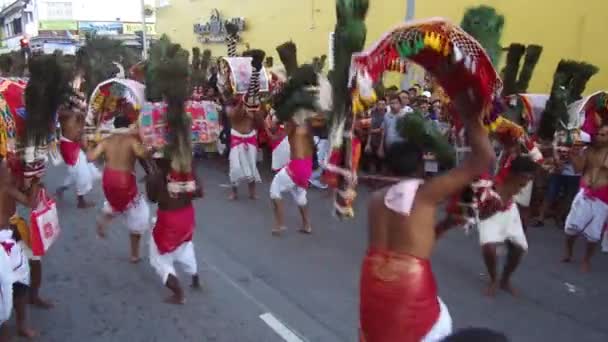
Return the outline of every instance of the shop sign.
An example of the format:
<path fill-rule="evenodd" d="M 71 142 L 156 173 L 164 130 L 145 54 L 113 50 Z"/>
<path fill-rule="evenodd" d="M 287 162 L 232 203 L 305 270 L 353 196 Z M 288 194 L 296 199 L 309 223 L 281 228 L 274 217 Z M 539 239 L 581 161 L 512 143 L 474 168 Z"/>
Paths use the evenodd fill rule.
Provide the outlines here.
<path fill-rule="evenodd" d="M 123 34 L 133 35 L 137 32 L 142 30 L 142 24 L 140 23 L 123 23 Z M 155 24 L 147 23 L 146 24 L 146 33 L 152 35 L 156 35 L 155 26 Z"/>
<path fill-rule="evenodd" d="M 241 32 L 245 30 L 245 19 L 242 17 L 225 18 L 221 17 L 219 10 L 213 9 L 209 21 L 194 24 L 193 28 L 194 33 L 198 36 L 199 41 L 202 43 L 223 43 L 225 40 L 227 35 L 225 26 L 228 22 L 234 24 L 238 27 L 238 31 Z"/>
<path fill-rule="evenodd" d="M 51 20 L 47 21 L 39 21 L 39 30 L 46 31 L 52 31 L 67 30 L 74 31 L 78 30 L 78 24 L 76 21 L 68 20 Z"/>

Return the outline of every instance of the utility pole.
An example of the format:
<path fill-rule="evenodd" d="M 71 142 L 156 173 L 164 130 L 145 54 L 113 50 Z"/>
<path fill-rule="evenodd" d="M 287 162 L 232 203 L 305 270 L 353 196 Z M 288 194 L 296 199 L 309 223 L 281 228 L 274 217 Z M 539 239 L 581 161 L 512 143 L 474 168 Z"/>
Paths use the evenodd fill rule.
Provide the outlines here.
<path fill-rule="evenodd" d="M 145 0 L 141 0 L 141 4 L 142 24 L 142 59 L 145 60 L 147 59 L 147 34 L 146 19 Z"/>
<path fill-rule="evenodd" d="M 415 8 L 416 0 L 406 0 L 406 13 L 405 20 L 406 22 L 414 19 L 415 15 Z M 410 78 L 412 76 L 408 77 L 407 74 L 402 76 L 401 83 L 401 89 L 407 89 L 411 81 Z"/>
<path fill-rule="evenodd" d="M 405 20 L 408 21 L 413 20 L 415 15 L 415 6 L 416 0 L 406 0 L 406 15 Z"/>

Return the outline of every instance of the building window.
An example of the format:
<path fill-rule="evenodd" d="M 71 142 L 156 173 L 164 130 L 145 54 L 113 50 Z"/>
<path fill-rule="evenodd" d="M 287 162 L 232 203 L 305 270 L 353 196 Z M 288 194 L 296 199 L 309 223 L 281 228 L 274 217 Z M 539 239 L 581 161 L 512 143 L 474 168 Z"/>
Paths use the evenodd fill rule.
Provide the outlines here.
<path fill-rule="evenodd" d="M 72 19 L 72 2 L 47 2 L 47 18 L 50 20 L 61 20 Z"/>
<path fill-rule="evenodd" d="M 15 18 L 12 22 L 12 25 L 13 35 L 18 35 L 22 33 L 22 19 L 20 18 L 16 19 Z"/>

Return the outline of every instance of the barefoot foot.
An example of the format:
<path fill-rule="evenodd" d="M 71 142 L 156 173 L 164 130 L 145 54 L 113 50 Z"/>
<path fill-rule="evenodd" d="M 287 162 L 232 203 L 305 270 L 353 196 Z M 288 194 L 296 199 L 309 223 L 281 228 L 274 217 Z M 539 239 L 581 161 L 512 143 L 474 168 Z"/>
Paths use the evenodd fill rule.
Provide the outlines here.
<path fill-rule="evenodd" d="M 181 305 L 185 304 L 185 299 L 183 296 L 179 296 L 174 295 L 167 297 L 164 301 L 165 303 L 175 305 Z"/>
<path fill-rule="evenodd" d="M 32 339 L 38 336 L 38 332 L 35 331 L 35 330 L 28 328 L 18 328 L 18 335 L 25 338 L 30 339 Z"/>
<path fill-rule="evenodd" d="M 583 273 L 587 273 L 590 272 L 590 263 L 587 261 L 583 261 L 581 265 L 581 270 Z"/>
<path fill-rule="evenodd" d="M 284 227 L 273 228 L 272 231 L 272 235 L 276 236 L 280 236 L 283 232 L 287 231 L 287 228 L 283 226 Z"/>
<path fill-rule="evenodd" d="M 29 304 L 35 307 L 43 309 L 50 309 L 54 307 L 54 305 L 51 301 L 42 299 L 38 296 L 30 299 Z"/>
<path fill-rule="evenodd" d="M 307 226 L 302 228 L 298 231 L 301 233 L 304 234 L 312 234 L 312 228 L 311 226 Z"/>
<path fill-rule="evenodd" d="M 230 201 L 234 201 L 238 199 L 238 195 L 234 193 L 230 193 L 232 194 L 229 194 L 228 198 Z"/>
<path fill-rule="evenodd" d="M 502 290 L 503 290 L 511 294 L 512 296 L 517 297 L 518 297 L 519 293 L 511 284 L 510 281 L 502 281 L 500 286 Z"/>
<path fill-rule="evenodd" d="M 139 263 L 141 260 L 141 258 L 137 256 L 131 256 L 130 259 L 130 263 L 135 264 Z"/>
<path fill-rule="evenodd" d="M 498 283 L 494 282 L 490 282 L 490 283 L 484 291 L 484 295 L 490 297 L 494 297 L 496 294 L 498 287 Z"/>

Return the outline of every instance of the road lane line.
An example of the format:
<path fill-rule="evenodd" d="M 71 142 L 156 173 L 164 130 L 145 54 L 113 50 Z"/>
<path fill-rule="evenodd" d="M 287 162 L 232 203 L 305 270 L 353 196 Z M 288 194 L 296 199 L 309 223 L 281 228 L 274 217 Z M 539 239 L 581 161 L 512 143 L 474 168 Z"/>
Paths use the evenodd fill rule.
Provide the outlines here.
<path fill-rule="evenodd" d="M 280 336 L 287 342 L 303 342 L 295 333 L 288 328 L 271 313 L 267 312 L 259 316 L 264 322 Z"/>
<path fill-rule="evenodd" d="M 260 318 L 274 330 L 278 334 L 282 337 L 288 342 L 307 342 L 307 340 L 299 335 L 296 331 L 288 328 L 281 322 L 270 312 L 271 310 L 264 304 L 258 300 L 245 289 L 236 282 L 228 275 L 222 271 L 217 267 L 213 264 L 208 261 L 202 262 L 207 265 L 207 268 L 216 273 L 245 297 L 255 304 L 262 311 L 267 313 L 261 315 Z M 274 321 L 281 327 L 287 331 L 292 339 L 287 339 L 273 326 L 261 316 L 270 317 L 266 315 L 270 315 Z"/>

